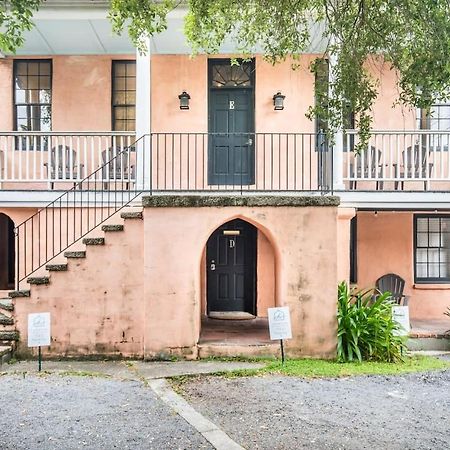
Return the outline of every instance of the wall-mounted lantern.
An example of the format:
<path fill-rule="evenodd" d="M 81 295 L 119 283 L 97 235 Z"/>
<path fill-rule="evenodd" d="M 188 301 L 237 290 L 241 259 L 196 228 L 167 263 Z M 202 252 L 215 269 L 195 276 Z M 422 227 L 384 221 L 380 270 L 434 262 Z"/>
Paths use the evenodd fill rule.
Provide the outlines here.
<path fill-rule="evenodd" d="M 283 110 L 284 108 L 284 102 L 285 96 L 280 93 L 282 92 L 277 92 L 273 97 L 274 110 L 278 111 L 279 110 Z"/>
<path fill-rule="evenodd" d="M 180 109 L 183 110 L 188 110 L 189 108 L 189 101 L 191 97 L 190 96 L 186 91 L 183 91 L 178 97 L 180 101 Z"/>

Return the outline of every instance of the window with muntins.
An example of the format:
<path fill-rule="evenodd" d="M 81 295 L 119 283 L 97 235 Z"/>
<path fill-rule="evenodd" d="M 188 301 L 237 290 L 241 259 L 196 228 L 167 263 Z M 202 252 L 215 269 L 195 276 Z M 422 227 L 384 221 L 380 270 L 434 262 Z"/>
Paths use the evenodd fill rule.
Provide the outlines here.
<path fill-rule="evenodd" d="M 136 61 L 113 61 L 112 70 L 112 129 L 115 131 L 135 131 L 136 107 Z"/>
<path fill-rule="evenodd" d="M 52 91 L 52 64 L 50 60 L 14 60 L 13 79 L 14 84 L 13 88 L 14 96 L 14 128 L 18 131 L 51 131 L 51 113 Z"/>
<path fill-rule="evenodd" d="M 429 216 L 417 215 L 415 219 L 415 282 L 420 283 L 450 283 L 450 215 L 446 216 Z"/>

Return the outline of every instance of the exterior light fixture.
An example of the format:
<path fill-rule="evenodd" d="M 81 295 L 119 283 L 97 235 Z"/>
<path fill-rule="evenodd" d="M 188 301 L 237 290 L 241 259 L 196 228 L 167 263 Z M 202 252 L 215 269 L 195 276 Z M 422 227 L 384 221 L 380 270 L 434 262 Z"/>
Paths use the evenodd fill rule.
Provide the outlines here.
<path fill-rule="evenodd" d="M 183 110 L 188 110 L 189 108 L 189 101 L 191 97 L 190 96 L 186 91 L 183 91 L 178 97 L 180 101 L 180 109 Z"/>
<path fill-rule="evenodd" d="M 277 92 L 273 97 L 274 110 L 283 110 L 284 108 L 284 102 L 285 96 L 280 93 L 282 92 Z"/>

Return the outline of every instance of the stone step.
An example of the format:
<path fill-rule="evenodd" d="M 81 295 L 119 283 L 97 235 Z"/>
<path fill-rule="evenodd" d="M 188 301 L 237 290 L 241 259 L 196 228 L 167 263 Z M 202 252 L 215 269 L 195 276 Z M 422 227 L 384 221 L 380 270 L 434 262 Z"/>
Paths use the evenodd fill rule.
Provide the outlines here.
<path fill-rule="evenodd" d="M 28 283 L 32 285 L 48 285 L 50 282 L 50 278 L 46 276 L 40 276 L 38 277 L 29 277 L 27 280 Z"/>
<path fill-rule="evenodd" d="M 19 290 L 15 291 L 12 291 L 8 294 L 10 298 L 31 297 L 30 296 L 30 290 Z"/>
<path fill-rule="evenodd" d="M 0 325 L 13 325 L 14 323 L 14 319 L 5 315 L 2 313 L 0 313 Z"/>
<path fill-rule="evenodd" d="M 112 232 L 123 231 L 124 229 L 124 225 L 120 224 L 114 225 L 113 224 L 109 225 L 108 224 L 106 225 L 102 225 L 101 229 L 105 232 Z"/>
<path fill-rule="evenodd" d="M 51 271 L 59 272 L 68 270 L 68 265 L 66 264 L 47 264 L 46 266 L 46 270 Z"/>
<path fill-rule="evenodd" d="M 93 238 L 83 238 L 82 243 L 85 245 L 104 245 L 105 243 L 105 238 L 101 237 L 97 237 Z"/>
<path fill-rule="evenodd" d="M 11 298 L 4 298 L 0 299 L 0 310 L 2 309 L 8 311 L 12 311 L 14 310 L 14 306 L 12 302 Z"/>
<path fill-rule="evenodd" d="M 125 212 L 122 212 L 119 216 L 123 219 L 143 219 L 143 212 L 141 211 L 129 211 Z"/>
<path fill-rule="evenodd" d="M 450 351 L 450 335 L 446 335 L 444 336 L 416 337 L 410 337 L 407 341 L 407 346 L 408 350 L 413 351 Z"/>
<path fill-rule="evenodd" d="M 86 251 L 67 251 L 65 252 L 64 253 L 64 257 L 73 259 L 84 258 L 86 257 Z"/>
<path fill-rule="evenodd" d="M 4 346 L 0 346 L 0 369 L 2 365 L 8 363 L 6 362 L 10 361 L 12 353 L 12 347 L 11 345 L 8 345 Z"/>
<path fill-rule="evenodd" d="M 280 345 L 277 343 L 263 343 L 254 345 L 229 343 L 225 341 L 224 342 L 198 343 L 198 356 L 200 359 L 212 357 L 244 357 L 248 358 L 259 357 L 272 357 L 274 356 L 279 357 L 280 351 Z"/>
<path fill-rule="evenodd" d="M 0 331 L 0 342 L 3 341 L 7 341 L 9 342 L 14 341 L 18 341 L 19 339 L 19 332 L 15 331 Z"/>

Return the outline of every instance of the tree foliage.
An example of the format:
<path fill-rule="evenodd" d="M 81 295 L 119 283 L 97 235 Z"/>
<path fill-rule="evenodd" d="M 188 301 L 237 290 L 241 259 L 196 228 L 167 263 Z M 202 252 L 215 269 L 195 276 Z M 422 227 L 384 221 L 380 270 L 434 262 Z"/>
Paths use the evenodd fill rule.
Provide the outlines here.
<path fill-rule="evenodd" d="M 0 51 L 13 53 L 24 43 L 23 31 L 30 30 L 33 26 L 32 17 L 34 12 L 38 10 L 40 4 L 40 0 L 13 0 L 9 1 L 0 1 Z"/>
<path fill-rule="evenodd" d="M 437 100 L 448 99 L 450 90 L 450 0 L 245 0 L 187 0 L 188 12 L 184 29 L 194 52 L 217 53 L 225 40 L 232 39 L 242 55 L 247 57 L 257 52 L 274 64 L 289 57 L 298 60 L 300 54 L 311 50 L 318 40 L 322 42 L 323 58 L 332 58 L 329 89 L 331 93 L 326 109 L 313 107 L 308 114 L 326 118 L 331 129 L 343 125 L 342 102 L 355 113 L 357 127 L 367 137 L 371 124 L 371 109 L 378 94 L 378 82 L 368 70 L 371 61 L 381 61 L 397 73 L 398 79 L 398 102 L 406 106 L 427 108 Z M 158 33 L 167 28 L 167 14 L 183 2 L 176 0 L 110 0 L 110 18 L 115 32 L 120 33 L 128 29 L 131 40 L 141 51 L 145 51 L 145 35 Z M 39 4 L 39 0 L 16 0 L 1 3 L 0 24 L 4 30 L 0 35 L 0 48 L 10 52 L 22 44 L 22 32 L 31 26 L 31 16 Z M 311 71 L 316 70 L 317 65 L 312 64 Z"/>

